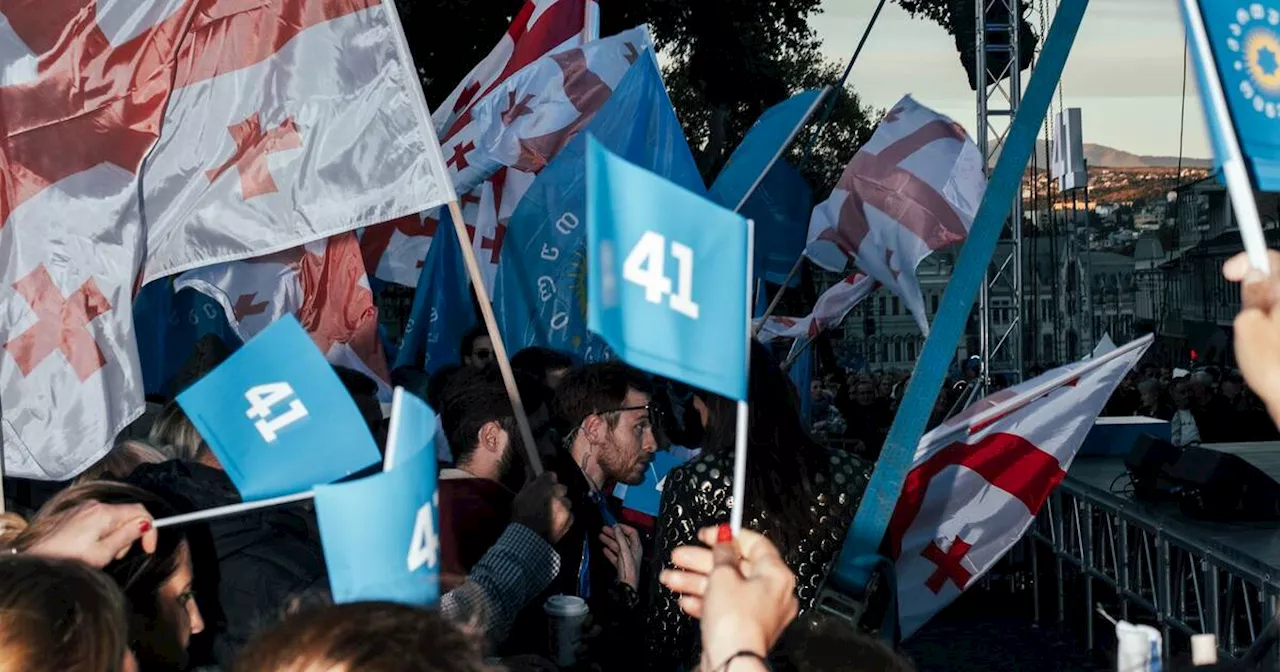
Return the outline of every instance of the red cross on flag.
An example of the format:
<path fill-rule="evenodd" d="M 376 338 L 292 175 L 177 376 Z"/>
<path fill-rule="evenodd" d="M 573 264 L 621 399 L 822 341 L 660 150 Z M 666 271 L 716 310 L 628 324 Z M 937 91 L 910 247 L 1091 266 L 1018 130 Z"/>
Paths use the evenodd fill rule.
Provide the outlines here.
<path fill-rule="evenodd" d="M 1061 482 L 1093 424 L 1115 389 L 1152 343 L 1153 336 L 1146 336 L 1114 351 L 1056 369 L 1034 379 L 989 396 L 922 437 L 889 524 L 886 541 L 896 569 L 900 621 L 903 637 L 909 636 L 993 566 L 1021 538 L 1054 488 Z"/>
<path fill-rule="evenodd" d="M 563 51 L 553 51 L 510 76 L 455 118 L 440 136 L 446 167 L 458 192 L 481 204 L 474 220 L 464 212 L 468 224 L 476 230 L 475 252 L 485 268 L 486 282 L 492 286 L 501 240 L 507 221 L 534 178 L 582 128 L 587 125 L 640 54 L 653 46 L 646 28 L 641 27 Z M 423 234 L 387 231 L 384 225 L 368 230 L 361 239 L 368 259 L 377 256 L 370 248 L 384 250 L 370 271 L 378 279 L 416 287 L 429 238 Z"/>
<path fill-rule="evenodd" d="M 862 273 L 854 273 L 825 291 L 817 300 L 813 310 L 809 315 L 802 318 L 771 316 L 758 325 L 757 339 L 764 343 L 786 338 L 796 339 L 792 348 L 793 352 L 821 333 L 840 325 L 851 310 L 874 291 L 880 284 Z"/>
<path fill-rule="evenodd" d="M 983 160 L 978 148 L 959 124 L 921 105 L 907 95 L 886 115 L 869 141 L 854 155 L 828 200 L 815 207 L 811 219 L 805 255 L 816 264 L 834 272 L 842 272 L 850 261 L 899 296 L 914 316 L 923 334 L 928 334 L 927 312 L 916 275 L 917 264 L 934 251 L 965 240 L 986 188 Z"/>
<path fill-rule="evenodd" d="M 0 0 L 0 329 L 0 392 L 6 468 L 10 475 L 59 480 L 72 477 L 107 451 L 120 430 L 143 411 L 141 377 L 131 323 L 132 296 L 143 281 L 211 264 L 279 251 L 436 206 L 454 197 L 393 5 L 376 0 L 62 0 L 43 2 Z M 268 309 L 252 298 L 234 307 L 247 317 Z"/>
<path fill-rule="evenodd" d="M 184 273 L 175 281 L 175 289 L 192 288 L 211 297 L 221 305 L 233 330 L 246 342 L 283 315 L 290 314 L 296 317 L 331 363 L 360 371 L 378 383 L 379 397 L 391 401 L 387 361 L 377 334 L 377 312 L 355 234 L 350 232 L 258 259 L 201 268 Z"/>
<path fill-rule="evenodd" d="M 512 22 L 509 28 L 492 51 L 465 76 L 455 89 L 437 108 L 432 117 L 438 132 L 446 132 L 459 117 L 509 77 L 534 61 L 549 53 L 558 53 L 580 46 L 586 39 L 595 39 L 590 23 L 590 17 L 598 13 L 593 0 L 527 0 Z"/>

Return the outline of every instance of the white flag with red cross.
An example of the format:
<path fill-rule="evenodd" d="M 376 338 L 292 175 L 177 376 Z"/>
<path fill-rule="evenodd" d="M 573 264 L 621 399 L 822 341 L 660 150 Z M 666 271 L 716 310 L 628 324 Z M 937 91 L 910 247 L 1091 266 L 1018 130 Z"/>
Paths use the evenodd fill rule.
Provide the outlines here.
<path fill-rule="evenodd" d="M 275 252 L 435 206 L 454 197 L 393 6 L 380 0 L 61 0 L 50 2 L 4 0 L 0 2 L 0 319 L 0 402 L 7 473 L 54 481 L 72 477 L 109 450 L 118 431 L 143 411 L 142 383 L 131 323 L 132 297 L 143 281 L 218 262 Z"/>
<path fill-rule="evenodd" d="M 495 276 L 508 219 L 536 176 L 591 120 L 629 68 L 652 43 L 647 28 L 641 27 L 541 58 L 511 76 L 458 116 L 440 136 L 446 165 L 463 205 L 475 205 L 475 220 L 463 209 L 477 255 L 490 287 Z M 382 280 L 415 287 L 440 213 L 432 213 L 416 224 L 404 221 L 371 227 L 360 238 L 371 274 Z"/>
<path fill-rule="evenodd" d="M 592 0 L 527 0 L 493 50 L 465 76 L 455 89 L 437 108 L 432 116 L 438 132 L 445 133 L 461 115 L 512 75 L 545 55 L 569 50 L 597 37 L 592 29 L 592 17 L 599 13 Z"/>
<path fill-rule="evenodd" d="M 246 342 L 286 313 L 296 317 L 330 363 L 360 371 L 377 383 L 380 399 L 390 402 L 392 392 L 386 356 L 379 340 L 377 312 L 355 234 L 347 233 L 257 259 L 206 267 L 183 273 L 175 282 L 175 289 L 192 288 L 209 296 L 221 305 L 233 330 Z M 273 290 L 268 294 L 259 294 L 261 287 Z"/>
<path fill-rule="evenodd" d="M 863 273 L 854 273 L 829 288 L 818 298 L 811 313 L 803 318 L 772 316 L 757 322 L 758 331 L 757 337 L 763 344 L 786 338 L 796 339 L 794 349 L 815 338 L 823 332 L 840 325 L 851 310 L 874 291 L 880 284 Z"/>
<path fill-rule="evenodd" d="M 985 398 L 922 437 L 889 524 L 886 542 L 895 565 L 900 623 L 903 637 L 909 636 L 989 570 L 1021 538 L 1055 487 L 1063 480 L 1084 439 L 1115 389 L 1151 344 L 1153 336 L 1147 336 L 1107 354 L 1071 364 Z"/>
<path fill-rule="evenodd" d="M 852 259 L 858 267 L 902 298 L 923 333 L 928 334 L 927 312 L 916 274 L 917 264 L 934 251 L 965 240 L 987 186 L 981 153 L 961 125 L 906 96 L 890 110 L 868 142 L 853 156 L 828 200 L 815 207 L 811 219 L 805 255 L 816 264 L 834 272 L 842 272 Z"/>

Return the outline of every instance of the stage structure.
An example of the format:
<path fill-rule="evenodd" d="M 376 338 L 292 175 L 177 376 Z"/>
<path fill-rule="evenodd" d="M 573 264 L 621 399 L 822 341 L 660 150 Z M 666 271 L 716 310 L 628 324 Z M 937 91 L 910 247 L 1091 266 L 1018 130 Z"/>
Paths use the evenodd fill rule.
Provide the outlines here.
<path fill-rule="evenodd" d="M 1011 128 L 1022 97 L 1022 73 L 1023 55 L 1020 51 L 1020 28 L 1022 24 L 1022 0 L 973 0 L 976 4 L 975 56 L 977 73 L 986 74 L 976 78 L 977 124 L 975 136 L 988 176 Z M 1023 276 L 1022 233 L 1023 205 L 1021 189 L 1017 189 L 985 282 L 980 289 L 978 305 L 979 353 L 984 363 L 984 384 L 992 374 L 1000 375 L 1014 383 L 1022 381 L 1024 372 L 1023 348 Z M 999 294 L 1008 297 L 1008 306 L 998 306 L 1008 310 L 1008 323 L 997 323 L 993 318 L 992 293 L 997 288 L 1004 289 Z"/>

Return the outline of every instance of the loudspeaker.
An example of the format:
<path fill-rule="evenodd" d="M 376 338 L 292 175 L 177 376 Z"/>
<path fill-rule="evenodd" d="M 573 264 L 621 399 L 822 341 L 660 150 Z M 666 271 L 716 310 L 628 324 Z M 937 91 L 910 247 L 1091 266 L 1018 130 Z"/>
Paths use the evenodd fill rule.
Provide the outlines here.
<path fill-rule="evenodd" d="M 1138 437 L 1126 458 L 1125 462 L 1134 490 L 1134 498 L 1149 500 L 1176 500 L 1175 486 L 1165 475 L 1166 470 L 1181 457 L 1183 451 L 1169 442 L 1150 435 L 1143 435 Z"/>
<path fill-rule="evenodd" d="M 1189 516 L 1208 520 L 1253 521 L 1280 519 L 1280 483 L 1238 455 L 1200 447 L 1188 447 L 1168 470 L 1167 477 L 1180 488 L 1180 507 L 1183 513 Z"/>

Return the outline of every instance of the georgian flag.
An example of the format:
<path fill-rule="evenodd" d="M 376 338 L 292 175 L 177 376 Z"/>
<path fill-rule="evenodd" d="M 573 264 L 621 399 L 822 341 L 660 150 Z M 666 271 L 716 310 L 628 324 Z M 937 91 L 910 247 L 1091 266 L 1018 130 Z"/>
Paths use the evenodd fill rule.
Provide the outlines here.
<path fill-rule="evenodd" d="M 53 2 L 0 2 L 0 324 L 0 419 L 7 474 L 60 481 L 74 476 L 109 450 L 118 432 L 144 410 L 142 380 L 131 319 L 132 297 L 143 281 L 219 262 L 276 252 L 434 206 L 454 198 L 394 7 L 379 0 L 260 0 L 250 3 L 203 0 L 60 0 Z"/>
<path fill-rule="evenodd" d="M 513 75 L 458 117 L 441 135 L 446 167 L 459 195 L 474 249 L 490 286 L 494 278 L 509 217 L 535 177 L 581 129 L 587 125 L 640 54 L 653 47 L 647 28 L 640 27 L 575 48 L 543 57 Z M 418 223 L 402 221 L 373 227 L 365 231 L 360 241 L 371 272 L 378 279 L 416 287 L 421 266 L 442 213 L 427 213 Z M 467 205 L 476 205 L 476 219 L 472 219 L 465 211 Z"/>
<path fill-rule="evenodd" d="M 981 153 L 960 124 L 917 103 L 908 95 L 889 111 L 869 141 L 854 155 L 828 200 L 814 208 L 810 224 L 806 257 L 832 272 L 842 272 L 852 259 L 863 271 L 898 295 L 914 316 L 923 334 L 928 334 L 927 312 L 916 275 L 917 264 L 934 251 L 965 240 L 987 185 Z"/>
<path fill-rule="evenodd" d="M 527 0 L 506 32 L 492 51 L 465 76 L 455 89 L 437 108 L 432 117 L 438 132 L 443 133 L 466 111 L 512 75 L 543 56 L 568 50 L 597 37 L 598 28 L 591 20 L 599 13 L 594 0 Z"/>
<path fill-rule="evenodd" d="M 174 282 L 175 289 L 192 288 L 209 296 L 221 305 L 233 330 L 245 343 L 285 314 L 296 317 L 330 363 L 360 371 L 377 383 L 381 401 L 391 402 L 390 379 L 386 356 L 377 333 L 377 312 L 355 234 L 350 232 L 264 257 L 230 264 L 222 264 L 185 272 Z M 260 295 L 260 289 L 271 291 Z"/>
<path fill-rule="evenodd" d="M 825 331 L 840 325 L 851 310 L 878 287 L 878 283 L 862 273 L 854 273 L 828 289 L 818 298 L 811 313 L 803 318 L 772 316 L 756 323 L 758 328 L 757 339 L 764 343 L 768 343 L 785 338 L 795 339 L 792 352 Z"/>
<path fill-rule="evenodd" d="M 889 524 L 886 541 L 895 566 L 902 637 L 908 637 L 988 570 L 1021 538 L 1054 488 L 1062 481 L 1092 425 L 1115 389 L 1152 343 L 1150 335 L 1108 353 L 1068 365 L 985 398 L 922 437 Z"/>

